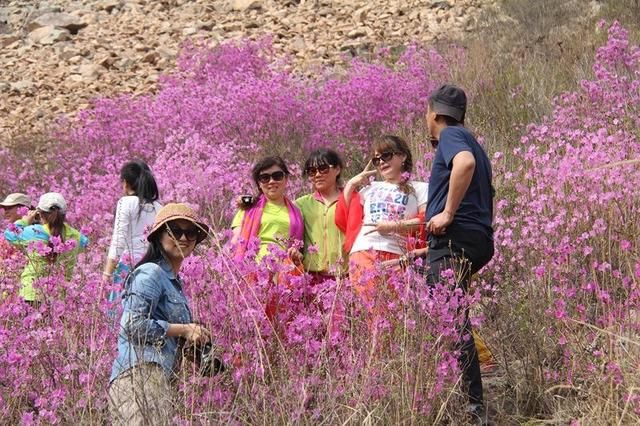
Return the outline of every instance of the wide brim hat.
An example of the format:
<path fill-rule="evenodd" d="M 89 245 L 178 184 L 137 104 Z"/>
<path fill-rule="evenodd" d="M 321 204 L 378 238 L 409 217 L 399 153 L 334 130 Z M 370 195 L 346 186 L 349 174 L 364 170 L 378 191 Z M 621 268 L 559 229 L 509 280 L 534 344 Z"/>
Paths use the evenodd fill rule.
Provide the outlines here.
<path fill-rule="evenodd" d="M 209 226 L 203 222 L 195 211 L 184 203 L 169 203 L 161 208 L 157 214 L 153 225 L 147 237 L 147 240 L 151 241 L 153 235 L 162 229 L 164 225 L 171 221 L 182 219 L 191 222 L 202 231 L 199 235 L 196 241 L 197 244 L 203 241 L 207 236 L 209 232 Z"/>
<path fill-rule="evenodd" d="M 18 206 L 31 207 L 32 204 L 31 199 L 28 195 L 21 193 L 12 193 L 7 196 L 0 204 L 1 207 L 9 207 Z"/>

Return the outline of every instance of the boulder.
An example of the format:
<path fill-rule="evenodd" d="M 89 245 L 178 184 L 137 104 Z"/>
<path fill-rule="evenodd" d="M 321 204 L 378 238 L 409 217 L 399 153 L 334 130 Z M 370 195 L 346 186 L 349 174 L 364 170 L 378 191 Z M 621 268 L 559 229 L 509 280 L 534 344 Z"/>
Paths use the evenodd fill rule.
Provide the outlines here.
<path fill-rule="evenodd" d="M 9 34 L 11 35 L 4 35 L 0 36 L 0 48 L 3 48 L 8 46 L 14 43 L 15 42 L 20 40 L 20 37 L 16 35 L 13 35 Z"/>
<path fill-rule="evenodd" d="M 66 13 L 46 13 L 34 19 L 27 26 L 27 30 L 32 31 L 44 27 L 52 27 L 63 28 L 72 34 L 76 34 L 81 29 L 87 26 L 87 24 L 82 18 Z"/>
<path fill-rule="evenodd" d="M 70 37 L 70 33 L 67 29 L 54 27 L 55 26 L 44 26 L 46 27 L 41 27 L 34 30 L 29 33 L 28 38 L 35 43 L 38 43 L 44 45 L 48 45 L 53 44 L 60 41 L 68 40 Z"/>

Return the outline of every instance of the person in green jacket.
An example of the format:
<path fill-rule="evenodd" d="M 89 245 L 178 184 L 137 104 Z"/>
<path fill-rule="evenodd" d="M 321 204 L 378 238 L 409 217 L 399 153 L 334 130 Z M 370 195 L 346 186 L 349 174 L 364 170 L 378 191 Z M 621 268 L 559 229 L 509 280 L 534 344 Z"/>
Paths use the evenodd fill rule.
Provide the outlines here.
<path fill-rule="evenodd" d="M 6 240 L 10 243 L 27 249 L 27 263 L 20 277 L 21 286 L 19 295 L 27 302 L 36 303 L 43 300 L 43 294 L 33 287 L 33 282 L 37 279 L 48 276 L 56 271 L 56 267 L 62 266 L 66 280 L 71 279 L 79 252 L 88 245 L 88 238 L 66 223 L 67 204 L 62 194 L 51 192 L 41 196 L 36 209 L 30 212 L 23 218 L 16 221 L 14 227 L 5 230 L 4 235 Z M 64 249 L 57 253 L 54 247 L 58 240 L 65 245 Z M 42 254 L 43 250 L 38 248 L 38 243 L 43 244 L 51 249 L 49 253 Z M 35 223 L 38 216 L 41 223 Z"/>
<path fill-rule="evenodd" d="M 336 226 L 335 219 L 336 205 L 341 192 L 340 179 L 343 168 L 343 163 L 338 153 L 330 149 L 321 148 L 312 152 L 307 159 L 304 166 L 304 174 L 309 180 L 313 188 L 313 192 L 300 197 L 295 202 L 302 214 L 304 222 L 304 252 L 301 256 L 305 271 L 311 275 L 314 282 L 321 282 L 327 279 L 333 279 L 337 276 L 344 276 L 347 269 L 347 257 L 343 253 L 344 234 Z M 293 252 L 290 256 L 296 257 Z"/>

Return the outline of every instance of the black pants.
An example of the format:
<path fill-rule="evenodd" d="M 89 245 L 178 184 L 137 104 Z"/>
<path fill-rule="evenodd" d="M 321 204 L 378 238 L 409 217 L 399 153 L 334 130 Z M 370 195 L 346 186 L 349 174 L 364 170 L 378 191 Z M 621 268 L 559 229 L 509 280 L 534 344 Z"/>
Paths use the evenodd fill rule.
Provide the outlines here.
<path fill-rule="evenodd" d="M 481 231 L 454 230 L 442 236 L 431 236 L 429 242 L 429 269 L 426 277 L 428 285 L 435 285 L 441 281 L 440 272 L 452 268 L 457 279 L 456 285 L 466 293 L 471 277 L 490 261 L 494 252 L 493 240 Z M 459 344 L 461 355 L 459 361 L 463 376 L 464 383 L 467 388 L 470 403 L 483 403 L 483 392 L 482 381 L 478 356 L 473 338 L 468 307 L 464 313 L 464 323 L 461 330 Z"/>

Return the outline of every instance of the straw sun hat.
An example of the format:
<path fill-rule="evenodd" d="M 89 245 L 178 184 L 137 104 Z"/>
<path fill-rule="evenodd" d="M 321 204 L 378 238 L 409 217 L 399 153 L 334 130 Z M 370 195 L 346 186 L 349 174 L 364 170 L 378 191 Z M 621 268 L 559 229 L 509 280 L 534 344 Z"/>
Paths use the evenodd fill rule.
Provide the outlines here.
<path fill-rule="evenodd" d="M 160 210 L 156 216 L 153 226 L 147 237 L 149 241 L 155 233 L 163 229 L 165 224 L 171 221 L 181 219 L 189 221 L 202 231 L 198 236 L 196 243 L 202 242 L 207 236 L 210 228 L 200 219 L 195 211 L 185 204 L 179 203 L 169 203 L 160 209 Z"/>

